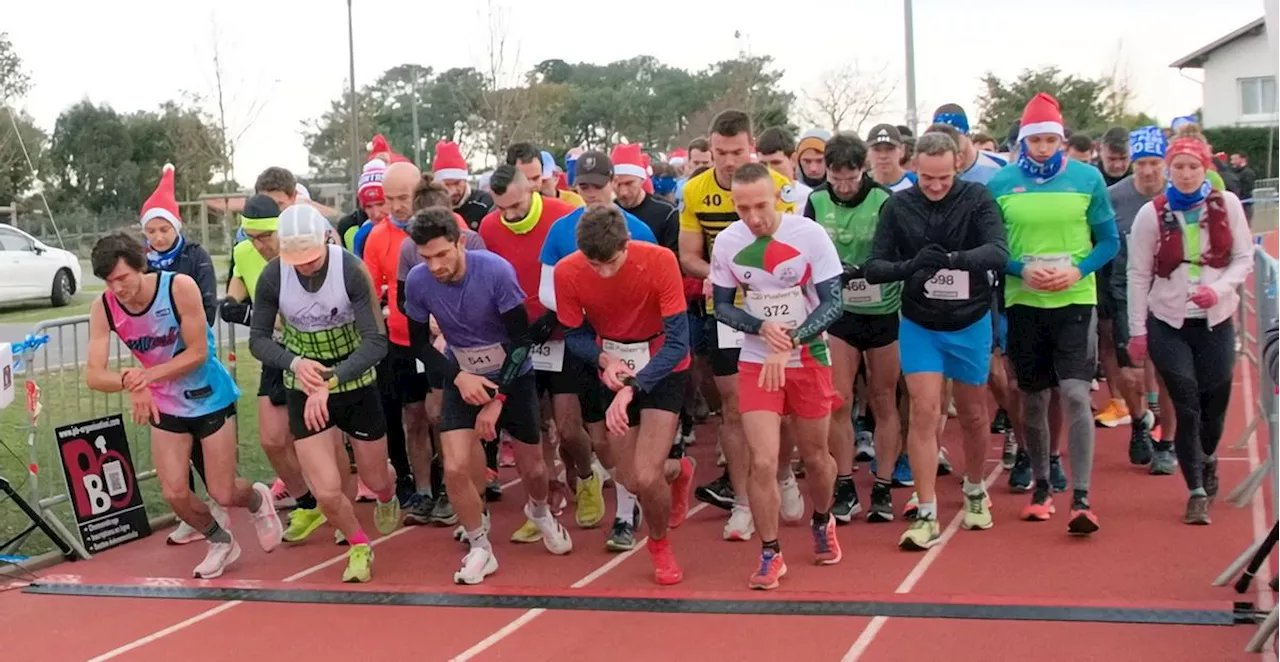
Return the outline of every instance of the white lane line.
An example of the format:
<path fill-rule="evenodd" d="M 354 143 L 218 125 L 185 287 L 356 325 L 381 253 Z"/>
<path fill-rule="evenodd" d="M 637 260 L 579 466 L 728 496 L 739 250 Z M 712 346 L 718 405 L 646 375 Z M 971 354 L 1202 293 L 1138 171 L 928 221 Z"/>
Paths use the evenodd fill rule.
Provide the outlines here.
<path fill-rule="evenodd" d="M 959 529 L 963 520 L 964 510 L 959 510 L 941 535 L 939 542 L 928 550 L 894 591 L 895 594 L 906 594 L 910 592 L 941 553 Z M 841 662 L 853 662 L 859 659 L 872 644 L 889 617 L 877 616 L 872 619 L 842 658 Z M 988 489 L 1003 471 L 1003 467 L 998 464 L 984 479 L 984 486 Z"/>
<path fill-rule="evenodd" d="M 451 659 L 451 662 L 466 662 L 483 653 L 523 627 L 546 611 L 543 607 L 527 611 L 473 646 Z M 614 557 L 571 585 L 570 588 L 577 589 L 584 588 L 620 565 L 633 555 L 639 552 L 647 542 L 648 537 L 637 541 L 635 547 Z M 707 503 L 700 503 L 689 510 L 687 517 L 691 517 L 707 507 Z"/>
<path fill-rule="evenodd" d="M 100 662 L 113 659 L 123 654 L 180 631 L 230 609 L 244 603 L 241 601 L 231 601 L 216 606 L 178 623 L 137 639 L 91 659 L 90 662 Z M 343 553 L 285 578 L 281 582 L 295 582 L 341 562 L 347 558 L 347 554 Z M 416 528 L 403 526 L 394 532 L 370 541 L 373 547 Z M 522 480 L 518 478 L 502 485 L 504 490 L 519 484 Z"/>

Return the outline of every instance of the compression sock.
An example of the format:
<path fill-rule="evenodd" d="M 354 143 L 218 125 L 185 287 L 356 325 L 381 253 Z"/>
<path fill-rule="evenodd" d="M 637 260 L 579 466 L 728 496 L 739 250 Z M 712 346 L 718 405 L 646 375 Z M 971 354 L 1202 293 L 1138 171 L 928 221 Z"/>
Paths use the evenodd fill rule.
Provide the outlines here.
<path fill-rule="evenodd" d="M 202 532 L 207 540 L 212 543 L 228 543 L 232 542 L 232 538 L 229 532 L 221 527 L 219 523 L 214 519 L 209 526 Z"/>
<path fill-rule="evenodd" d="M 296 498 L 296 508 L 300 509 L 313 510 L 317 508 L 318 506 L 317 502 L 312 494 L 308 491 Z"/>
<path fill-rule="evenodd" d="M 636 497 L 619 482 L 615 482 L 616 500 L 616 518 L 634 525 L 634 515 L 636 503 Z"/>
<path fill-rule="evenodd" d="M 359 529 L 356 533 L 347 539 L 349 544 L 353 546 L 356 545 L 367 545 L 371 543 L 369 538 L 363 529 Z"/>

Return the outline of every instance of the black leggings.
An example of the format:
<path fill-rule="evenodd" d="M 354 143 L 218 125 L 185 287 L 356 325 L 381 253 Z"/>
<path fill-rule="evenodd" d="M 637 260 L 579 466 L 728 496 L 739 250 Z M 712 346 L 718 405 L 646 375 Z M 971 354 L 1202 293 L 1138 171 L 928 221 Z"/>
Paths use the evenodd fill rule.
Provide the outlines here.
<path fill-rule="evenodd" d="M 1182 329 L 1176 329 L 1151 316 L 1147 323 L 1149 356 L 1168 389 L 1174 407 L 1177 424 L 1175 449 L 1188 490 L 1203 488 L 1203 469 L 1206 461 L 1212 461 L 1223 432 L 1225 416 L 1230 401 L 1235 357 L 1234 346 L 1235 334 L 1230 318 L 1211 329 L 1205 319 L 1185 319 Z"/>
<path fill-rule="evenodd" d="M 189 470 L 189 490 L 194 493 L 196 489 L 195 480 L 195 474 L 199 474 L 202 481 L 207 485 L 205 478 L 205 470 L 201 445 L 201 441 L 193 439 L 191 450 L 190 460 L 191 466 L 195 471 Z"/>

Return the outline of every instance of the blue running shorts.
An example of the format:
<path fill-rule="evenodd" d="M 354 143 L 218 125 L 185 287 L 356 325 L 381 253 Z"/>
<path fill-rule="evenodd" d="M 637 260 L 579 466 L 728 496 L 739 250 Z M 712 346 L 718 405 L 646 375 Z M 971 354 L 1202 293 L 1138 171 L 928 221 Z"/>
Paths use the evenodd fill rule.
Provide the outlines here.
<path fill-rule="evenodd" d="M 927 373 L 942 373 L 944 377 L 975 386 L 987 385 L 988 381 L 993 340 L 991 316 L 988 312 L 982 318 L 965 328 L 954 331 L 935 331 L 924 328 L 905 317 L 901 318 L 899 330 L 899 345 L 902 374 Z"/>

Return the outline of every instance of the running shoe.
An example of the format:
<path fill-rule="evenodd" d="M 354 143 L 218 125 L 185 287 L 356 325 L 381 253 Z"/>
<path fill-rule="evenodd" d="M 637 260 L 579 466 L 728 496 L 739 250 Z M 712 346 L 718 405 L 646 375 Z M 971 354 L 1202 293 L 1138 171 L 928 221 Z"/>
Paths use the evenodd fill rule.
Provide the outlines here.
<path fill-rule="evenodd" d="M 680 459 L 680 472 L 671 485 L 671 505 L 669 523 L 669 528 L 677 528 L 685 522 L 690 509 L 690 501 L 692 486 L 696 465 L 693 458 L 686 456 Z M 601 500 L 601 517 L 603 517 L 603 500 Z"/>
<path fill-rule="evenodd" d="M 630 551 L 636 547 L 635 532 L 633 524 L 620 518 L 616 518 L 613 523 L 609 536 L 606 541 L 605 546 L 606 550 L 613 552 Z"/>
<path fill-rule="evenodd" d="M 1023 508 L 1021 515 L 1021 519 L 1028 521 L 1048 521 L 1052 515 L 1056 512 L 1050 491 L 1042 488 L 1036 488 L 1033 494 L 1031 502 Z"/>
<path fill-rule="evenodd" d="M 734 505 L 722 535 L 724 540 L 740 542 L 750 540 L 755 531 L 754 522 L 750 509 L 745 505 Z"/>
<path fill-rule="evenodd" d="M 1149 470 L 1149 475 L 1172 475 L 1176 472 L 1177 461 L 1172 441 L 1160 441 L 1153 444 L 1154 450 L 1151 464 Z"/>
<path fill-rule="evenodd" d="M 875 459 L 874 434 L 866 431 L 860 431 L 855 436 L 855 461 L 860 462 L 869 462 Z"/>
<path fill-rule="evenodd" d="M 486 482 L 484 498 L 489 503 L 501 501 L 503 493 L 503 488 L 498 471 L 486 468 Z"/>
<path fill-rule="evenodd" d="M 1113 400 L 1109 402 L 1108 406 L 1095 416 L 1095 426 L 1101 428 L 1113 428 L 1123 425 L 1131 424 L 1132 420 L 1127 404 L 1122 400 Z"/>
<path fill-rule="evenodd" d="M 166 538 L 166 545 L 184 545 L 204 539 L 204 534 L 179 519 L 176 529 Z M 213 517 L 223 529 L 230 530 L 230 521 L 228 513 L 215 502 L 209 501 L 207 505 Z"/>
<path fill-rule="evenodd" d="M 1210 498 L 1205 495 L 1191 495 L 1188 500 L 1185 513 L 1183 518 L 1183 522 L 1190 525 L 1209 525 L 1211 521 L 1209 514 Z"/>
<path fill-rule="evenodd" d="M 1016 452 L 1014 464 L 1009 474 L 1008 485 L 1012 493 L 1023 493 L 1031 490 L 1034 483 L 1033 473 L 1028 452 L 1020 448 Z"/>
<path fill-rule="evenodd" d="M 319 508 L 309 509 L 296 508 L 289 513 L 289 522 L 283 537 L 285 542 L 292 543 L 301 543 L 328 520 Z"/>
<path fill-rule="evenodd" d="M 589 478 L 579 480 L 576 491 L 575 520 L 579 527 L 585 529 L 596 528 L 605 516 L 605 504 L 602 491 L 602 478 L 593 472 Z"/>
<path fill-rule="evenodd" d="M 250 512 L 250 518 L 260 545 L 264 551 L 269 553 L 281 545 L 283 534 L 283 525 L 276 509 L 271 491 L 264 483 L 254 483 L 252 489 L 260 495 L 261 502 L 258 510 Z"/>
<path fill-rule="evenodd" d="M 962 527 L 967 530 L 979 529 L 984 530 L 992 528 L 993 520 L 988 496 L 984 490 L 976 494 L 965 494 L 965 510 L 962 523 Z"/>
<path fill-rule="evenodd" d="M 375 528 L 383 535 L 387 535 L 395 531 L 400 524 L 401 520 L 401 510 L 399 502 L 396 498 L 392 498 L 385 502 L 377 502 L 374 507 L 374 514 Z"/>
<path fill-rule="evenodd" d="M 941 537 L 940 527 L 936 517 L 931 516 L 915 519 L 900 539 L 899 546 L 903 551 L 925 551 L 938 543 Z"/>
<path fill-rule="evenodd" d="M 198 579 L 212 579 L 220 576 L 224 570 L 238 559 L 242 550 L 233 537 L 229 542 L 222 543 L 214 542 L 208 543 L 208 548 L 206 556 L 193 572 L 193 576 Z"/>
<path fill-rule="evenodd" d="M 1061 455 L 1051 455 L 1050 460 L 1050 467 L 1049 480 L 1053 493 L 1062 493 L 1067 490 L 1068 482 L 1067 477 L 1063 468 Z"/>
<path fill-rule="evenodd" d="M 1129 460 L 1132 465 L 1142 466 L 1152 463 L 1153 446 L 1149 430 L 1154 423 L 1154 416 L 1147 410 L 1142 418 L 1132 423 L 1129 447 Z"/>
<path fill-rule="evenodd" d="M 420 498 L 416 488 L 416 485 L 412 476 L 398 476 L 396 479 L 396 497 L 400 504 L 402 510 L 407 509 Z"/>
<path fill-rule="evenodd" d="M 867 517 L 867 521 L 872 523 L 893 522 L 894 516 L 891 488 L 887 485 L 879 483 L 874 483 L 871 491 L 869 511 Z"/>
<path fill-rule="evenodd" d="M 892 476 L 892 483 L 894 487 L 909 487 L 914 486 L 915 482 L 913 478 L 911 469 L 907 455 L 904 453 L 900 454 L 895 464 Z"/>
<path fill-rule="evenodd" d="M 677 563 L 670 546 L 670 542 L 668 538 L 657 540 L 650 538 L 647 545 L 655 571 L 654 575 L 656 583 L 660 585 L 673 585 L 682 581 L 683 577 L 682 571 Z"/>
<path fill-rule="evenodd" d="M 568 532 L 550 512 L 543 517 L 534 517 L 532 503 L 526 503 L 523 511 L 528 521 L 533 522 L 540 532 L 542 541 L 546 549 L 554 555 L 564 555 L 570 553 L 573 547 L 571 538 Z"/>
<path fill-rule="evenodd" d="M 1096 532 L 1099 528 L 1098 518 L 1087 504 L 1075 503 L 1072 508 L 1068 525 L 1068 533 L 1074 535 L 1088 535 Z"/>
<path fill-rule="evenodd" d="M 840 524 L 849 524 L 853 518 L 861 512 L 861 507 L 854 482 L 851 476 L 846 479 L 837 478 L 831 510 L 832 517 Z"/>
<path fill-rule="evenodd" d="M 272 484 L 271 489 L 276 507 L 282 509 L 288 509 L 296 507 L 297 503 L 295 497 L 290 494 L 287 487 L 282 479 L 276 478 Z"/>
<path fill-rule="evenodd" d="M 1007 471 L 1013 468 L 1016 461 L 1018 450 L 1018 446 L 1016 436 L 1011 426 L 1003 432 L 1004 440 L 1002 456 L 1001 460 L 1003 469 Z"/>
<path fill-rule="evenodd" d="M 778 588 L 780 579 L 787 574 L 787 567 L 780 552 L 775 552 L 771 550 L 764 550 L 761 555 L 759 566 L 749 580 L 748 588 L 758 590 L 770 590 Z"/>
<path fill-rule="evenodd" d="M 371 545 L 367 544 L 359 544 L 351 547 L 347 557 L 347 566 L 343 573 L 342 579 L 343 583 L 364 583 L 371 580 L 371 567 L 374 557 Z"/>
<path fill-rule="evenodd" d="M 430 524 L 430 516 L 435 504 L 434 499 L 429 495 L 418 495 L 408 508 L 404 509 L 403 516 L 403 523 L 407 526 L 418 526 Z"/>
<path fill-rule="evenodd" d="M 1011 429 L 1011 424 L 1006 411 L 1002 408 L 998 408 L 996 413 L 991 422 L 990 429 L 990 434 L 1002 434 Z"/>
<path fill-rule="evenodd" d="M 716 479 L 695 489 L 694 496 L 701 502 L 727 510 L 733 509 L 735 494 L 726 471 Z"/>
<path fill-rule="evenodd" d="M 911 496 L 905 506 L 902 515 L 905 520 L 912 521 L 917 518 L 919 511 L 919 498 L 917 492 L 912 492 Z"/>
<path fill-rule="evenodd" d="M 793 475 L 779 483 L 780 495 L 780 514 L 782 522 L 793 523 L 803 520 L 805 515 L 805 502 L 799 488 L 797 479 Z"/>
<path fill-rule="evenodd" d="M 951 475 L 953 468 L 948 458 L 946 449 L 939 446 L 937 476 L 947 476 Z"/>
<path fill-rule="evenodd" d="M 538 526 L 532 521 L 527 519 L 511 536 L 511 542 L 523 544 L 530 544 L 538 542 L 542 540 L 542 533 Z"/>
<path fill-rule="evenodd" d="M 515 467 L 514 445 L 510 438 L 503 434 L 500 447 L 499 456 L 499 467 Z"/>
<path fill-rule="evenodd" d="M 1202 486 L 1211 502 L 1216 497 L 1219 491 L 1219 480 L 1217 472 L 1218 461 L 1216 456 L 1205 457 L 1202 473 Z"/>
<path fill-rule="evenodd" d="M 445 527 L 455 525 L 458 520 L 455 510 L 450 501 L 447 492 L 442 491 L 439 496 L 435 501 L 429 518 L 432 525 Z"/>
<path fill-rule="evenodd" d="M 490 548 L 472 547 L 463 560 L 461 568 L 454 575 L 454 580 L 456 584 L 475 585 L 480 584 L 487 577 L 495 573 L 498 569 L 498 563 L 495 556 Z"/>
<path fill-rule="evenodd" d="M 357 494 L 356 501 L 362 503 L 373 502 L 377 500 L 376 494 L 366 485 L 362 479 L 357 478 Z"/>
<path fill-rule="evenodd" d="M 811 531 L 814 547 L 814 564 L 819 565 L 833 565 L 839 563 L 842 558 L 842 552 L 836 533 L 836 523 L 834 518 L 829 517 L 825 524 L 811 524 Z"/>

